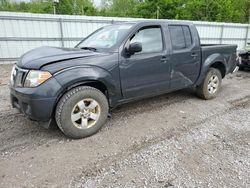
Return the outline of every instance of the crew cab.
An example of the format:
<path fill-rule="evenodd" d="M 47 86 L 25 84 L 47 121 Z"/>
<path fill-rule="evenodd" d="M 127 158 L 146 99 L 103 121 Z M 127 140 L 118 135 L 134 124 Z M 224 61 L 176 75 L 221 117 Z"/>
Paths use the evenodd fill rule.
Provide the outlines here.
<path fill-rule="evenodd" d="M 102 27 L 84 39 L 75 48 L 42 47 L 32 50 L 23 55 L 14 66 L 11 74 L 10 95 L 12 106 L 17 108 L 31 119 L 37 121 L 47 128 L 54 120 L 63 133 L 72 138 L 82 138 L 96 133 L 105 123 L 110 110 L 124 103 L 144 98 L 158 95 L 190 87 L 196 88 L 198 96 L 204 99 L 213 99 L 220 90 L 222 80 L 226 74 L 234 72 L 236 68 L 236 45 L 201 45 L 199 36 L 195 26 L 189 22 L 165 21 L 142 21 L 138 22 L 126 22 Z"/>

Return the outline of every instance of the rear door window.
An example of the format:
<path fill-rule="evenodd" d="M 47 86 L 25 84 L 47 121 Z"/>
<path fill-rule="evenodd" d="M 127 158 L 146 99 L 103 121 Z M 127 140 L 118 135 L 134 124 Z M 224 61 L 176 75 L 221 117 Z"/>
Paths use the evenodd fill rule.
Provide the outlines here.
<path fill-rule="evenodd" d="M 188 26 L 174 25 L 170 25 L 169 28 L 172 44 L 173 49 L 175 50 L 179 50 L 187 48 L 191 46 L 192 44 L 192 38 L 190 30 Z"/>
<path fill-rule="evenodd" d="M 190 47 L 192 44 L 192 38 L 190 30 L 188 26 L 182 26 L 184 34 L 185 39 L 186 47 Z"/>
<path fill-rule="evenodd" d="M 169 26 L 170 33 L 172 42 L 173 49 L 177 50 L 184 49 L 186 47 L 185 40 L 182 28 L 181 26 Z"/>

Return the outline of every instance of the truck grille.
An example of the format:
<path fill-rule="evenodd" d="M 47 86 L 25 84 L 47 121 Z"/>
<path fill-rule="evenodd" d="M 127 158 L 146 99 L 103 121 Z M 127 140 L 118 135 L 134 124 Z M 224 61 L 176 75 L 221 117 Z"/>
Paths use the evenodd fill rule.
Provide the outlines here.
<path fill-rule="evenodd" d="M 22 87 L 24 84 L 25 78 L 28 72 L 28 70 L 22 69 L 15 65 L 12 70 L 11 77 L 11 85 L 14 87 Z"/>

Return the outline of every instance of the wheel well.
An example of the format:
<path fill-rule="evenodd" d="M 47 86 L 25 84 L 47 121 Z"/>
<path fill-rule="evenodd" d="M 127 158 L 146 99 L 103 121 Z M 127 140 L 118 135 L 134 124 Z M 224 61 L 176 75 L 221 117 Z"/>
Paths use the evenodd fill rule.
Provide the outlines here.
<path fill-rule="evenodd" d="M 210 66 L 213 68 L 214 68 L 218 69 L 221 73 L 223 79 L 224 78 L 226 74 L 226 69 L 223 63 L 221 62 L 216 62 Z"/>
<path fill-rule="evenodd" d="M 86 82 L 79 82 L 72 85 L 66 88 L 59 96 L 56 101 L 56 105 L 54 106 L 56 106 L 58 102 L 66 92 L 76 87 L 81 86 L 88 86 L 93 87 L 101 91 L 107 98 L 108 99 L 109 99 L 108 90 L 107 88 L 102 82 L 98 81 L 88 81 Z"/>
<path fill-rule="evenodd" d="M 108 98 L 108 90 L 107 88 L 102 82 L 98 81 L 89 81 L 85 82 L 82 82 L 74 84 L 71 86 L 67 88 L 67 91 L 73 88 L 80 86 L 88 86 L 93 87 L 99 90 Z"/>
<path fill-rule="evenodd" d="M 109 104 L 109 99 L 108 90 L 107 88 L 102 82 L 98 81 L 89 81 L 85 82 L 79 82 L 72 85 L 67 88 L 59 95 L 55 103 L 52 115 L 53 118 L 55 113 L 56 107 L 59 101 L 66 92 L 76 87 L 81 86 L 88 86 L 93 87 L 99 90 L 107 97 L 108 101 Z"/>

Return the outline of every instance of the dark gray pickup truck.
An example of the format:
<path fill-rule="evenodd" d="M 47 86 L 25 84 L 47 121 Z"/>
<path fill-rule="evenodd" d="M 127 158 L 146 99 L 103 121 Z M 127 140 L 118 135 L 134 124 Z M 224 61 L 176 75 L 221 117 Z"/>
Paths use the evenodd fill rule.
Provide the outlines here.
<path fill-rule="evenodd" d="M 110 25 L 97 30 L 82 41 L 74 48 L 41 47 L 25 53 L 14 66 L 11 74 L 10 93 L 12 106 L 17 108 L 31 119 L 39 122 L 47 128 L 55 120 L 59 128 L 68 136 L 74 138 L 82 138 L 96 133 L 105 123 L 110 109 L 127 102 L 190 87 L 196 87 L 198 96 L 204 99 L 213 99 L 220 90 L 222 78 L 236 69 L 236 45 L 201 45 L 197 30 L 193 24 L 188 22 L 154 21 L 144 21 L 142 22 L 132 22 Z"/>

